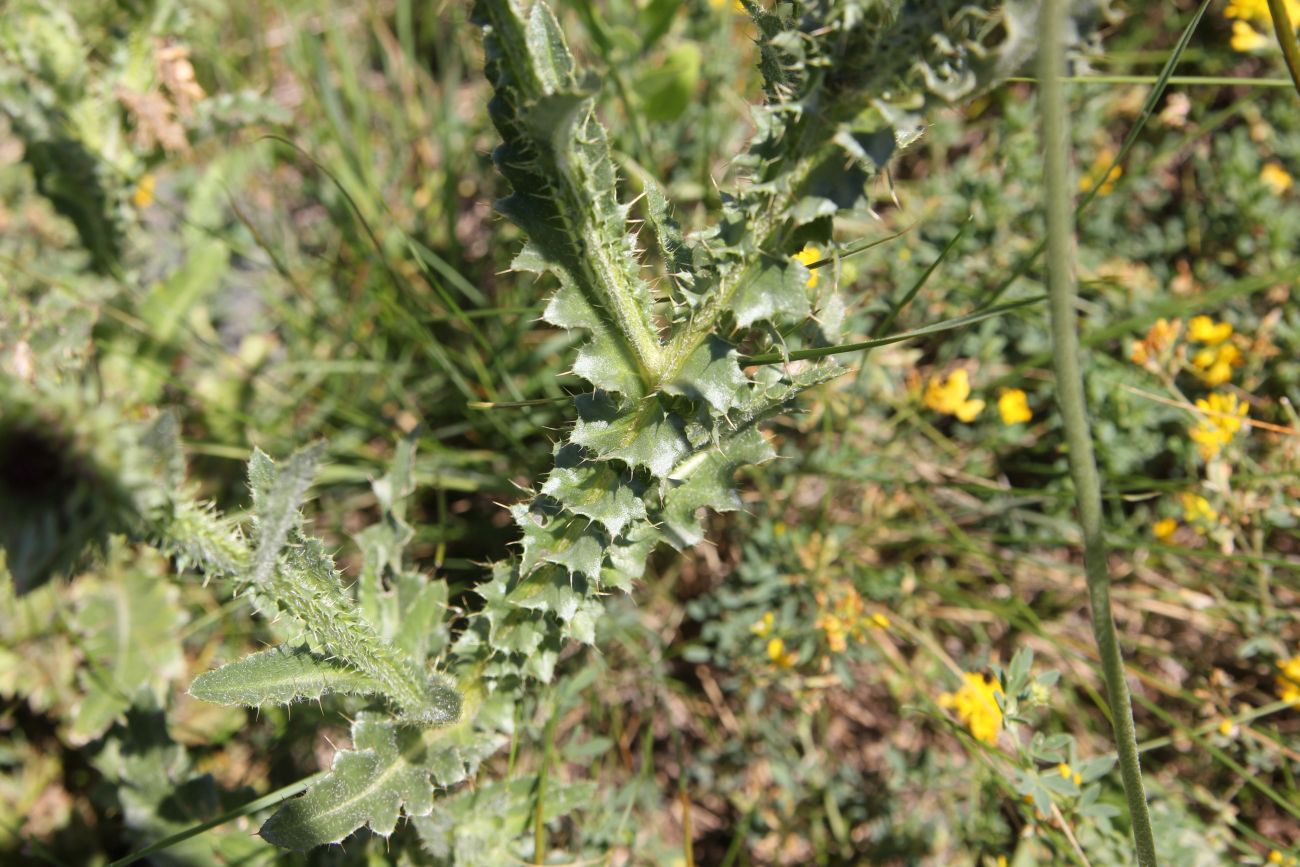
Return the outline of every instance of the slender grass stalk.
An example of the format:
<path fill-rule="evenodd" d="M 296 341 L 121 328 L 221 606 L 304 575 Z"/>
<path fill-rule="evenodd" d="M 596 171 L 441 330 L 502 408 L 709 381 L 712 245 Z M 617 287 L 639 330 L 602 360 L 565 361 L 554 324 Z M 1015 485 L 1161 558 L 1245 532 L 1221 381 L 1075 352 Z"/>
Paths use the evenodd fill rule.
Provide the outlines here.
<path fill-rule="evenodd" d="M 1140 767 L 1131 702 L 1110 601 L 1110 580 L 1102 521 L 1101 487 L 1090 431 L 1079 359 L 1073 250 L 1073 212 L 1069 195 L 1068 154 L 1068 125 L 1060 76 L 1063 68 L 1062 43 L 1064 0 L 1048 0 L 1042 7 L 1040 22 L 1040 67 L 1047 233 L 1046 244 L 1050 315 L 1058 402 L 1065 430 L 1071 474 L 1075 484 L 1093 629 L 1099 652 L 1138 862 L 1143 867 L 1153 867 L 1158 863 Z"/>
<path fill-rule="evenodd" d="M 326 776 L 326 772 L 320 772 L 206 821 L 169 836 L 110 863 L 107 867 L 124 867 L 226 823 L 235 819 L 275 806 L 307 789 L 314 783 Z"/>
<path fill-rule="evenodd" d="M 1300 93 L 1300 47 L 1297 43 L 1294 26 L 1289 17 L 1284 0 L 1268 0 L 1268 5 L 1275 34 L 1283 54 L 1286 66 L 1298 93 Z"/>

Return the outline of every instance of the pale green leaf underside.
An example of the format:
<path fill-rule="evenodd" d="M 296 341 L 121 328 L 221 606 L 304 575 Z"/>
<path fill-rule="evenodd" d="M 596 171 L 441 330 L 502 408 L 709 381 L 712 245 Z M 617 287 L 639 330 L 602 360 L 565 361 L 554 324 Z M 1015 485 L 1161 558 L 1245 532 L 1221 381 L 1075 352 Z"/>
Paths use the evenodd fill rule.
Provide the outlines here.
<path fill-rule="evenodd" d="M 203 701 L 232 706 L 257 707 L 266 704 L 287 704 L 292 702 L 319 698 L 327 693 L 360 694 L 377 694 L 383 692 L 382 686 L 366 675 L 336 660 L 332 660 L 310 653 L 305 647 L 291 648 L 281 646 L 254 654 L 198 676 L 190 687 L 190 694 Z"/>

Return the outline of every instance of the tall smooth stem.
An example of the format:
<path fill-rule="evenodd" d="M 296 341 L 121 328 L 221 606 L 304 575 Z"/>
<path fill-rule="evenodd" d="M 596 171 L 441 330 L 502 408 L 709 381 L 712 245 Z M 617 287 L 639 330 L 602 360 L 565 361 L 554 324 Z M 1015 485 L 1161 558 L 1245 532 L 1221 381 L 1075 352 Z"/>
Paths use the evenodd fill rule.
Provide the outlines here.
<path fill-rule="evenodd" d="M 1063 64 L 1062 40 L 1064 0 L 1044 0 L 1040 14 L 1040 86 L 1045 160 L 1048 287 L 1057 397 L 1065 431 L 1070 468 L 1075 487 L 1093 629 L 1100 656 L 1125 795 L 1127 799 L 1138 863 L 1143 867 L 1156 867 L 1156 853 L 1139 761 L 1132 707 L 1111 607 L 1107 549 L 1102 527 L 1103 516 L 1100 483 L 1089 425 L 1079 358 L 1074 271 L 1074 230 L 1068 171 L 1068 127 L 1061 79 Z"/>

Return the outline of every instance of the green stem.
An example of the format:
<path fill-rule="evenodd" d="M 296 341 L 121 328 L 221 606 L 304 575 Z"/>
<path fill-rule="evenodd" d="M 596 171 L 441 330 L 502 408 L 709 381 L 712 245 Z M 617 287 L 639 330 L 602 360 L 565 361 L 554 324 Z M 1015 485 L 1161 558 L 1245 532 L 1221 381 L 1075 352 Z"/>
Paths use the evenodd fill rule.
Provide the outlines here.
<path fill-rule="evenodd" d="M 1131 702 L 1110 602 L 1110 579 L 1102 520 L 1101 486 L 1091 438 L 1079 358 L 1074 275 L 1074 230 L 1068 180 L 1068 125 L 1061 82 L 1064 0 L 1047 0 L 1040 14 L 1040 70 L 1045 169 L 1047 242 L 1046 246 L 1050 312 L 1058 401 L 1065 430 L 1071 474 L 1075 485 L 1093 627 L 1103 672 L 1125 794 L 1127 799 L 1138 863 L 1143 867 L 1154 867 L 1158 862 L 1140 767 Z"/>
<path fill-rule="evenodd" d="M 1039 303 L 1045 299 L 1042 295 L 1002 304 L 963 316 L 939 322 L 906 332 L 860 342 L 796 350 L 785 353 L 773 352 L 749 356 L 741 356 L 739 360 L 742 365 L 783 363 L 791 361 L 821 358 L 837 354 L 867 350 L 953 329 L 976 323 L 1016 309 Z"/>
<path fill-rule="evenodd" d="M 1298 93 L 1300 93 L 1300 47 L 1297 43 L 1294 27 L 1290 20 L 1284 0 L 1268 0 L 1268 5 L 1275 34 L 1278 40 L 1288 70 Z"/>
<path fill-rule="evenodd" d="M 165 850 L 179 843 L 238 818 L 275 806 L 305 790 L 313 784 L 326 776 L 327 772 L 320 772 L 232 810 L 205 822 L 193 826 L 147 846 L 123 858 L 111 862 L 107 867 L 124 867 L 155 853 Z"/>

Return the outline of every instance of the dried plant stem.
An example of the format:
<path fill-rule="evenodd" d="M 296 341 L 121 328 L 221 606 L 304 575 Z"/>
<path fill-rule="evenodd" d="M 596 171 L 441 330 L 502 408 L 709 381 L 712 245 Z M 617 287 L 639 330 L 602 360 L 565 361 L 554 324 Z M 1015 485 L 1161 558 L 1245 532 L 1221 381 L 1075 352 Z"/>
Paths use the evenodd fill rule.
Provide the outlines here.
<path fill-rule="evenodd" d="M 1075 308 L 1077 299 L 1073 270 L 1073 221 L 1068 180 L 1068 129 L 1061 78 L 1064 0 L 1046 0 L 1040 14 L 1040 70 L 1045 169 L 1049 300 L 1057 396 L 1066 436 L 1071 473 L 1075 485 L 1093 627 L 1101 661 L 1124 789 L 1128 804 L 1138 863 L 1144 867 L 1153 867 L 1157 864 L 1154 841 L 1139 762 L 1131 702 L 1111 607 L 1106 545 L 1103 534 L 1100 480 L 1091 439 L 1079 359 L 1079 346 Z"/>

